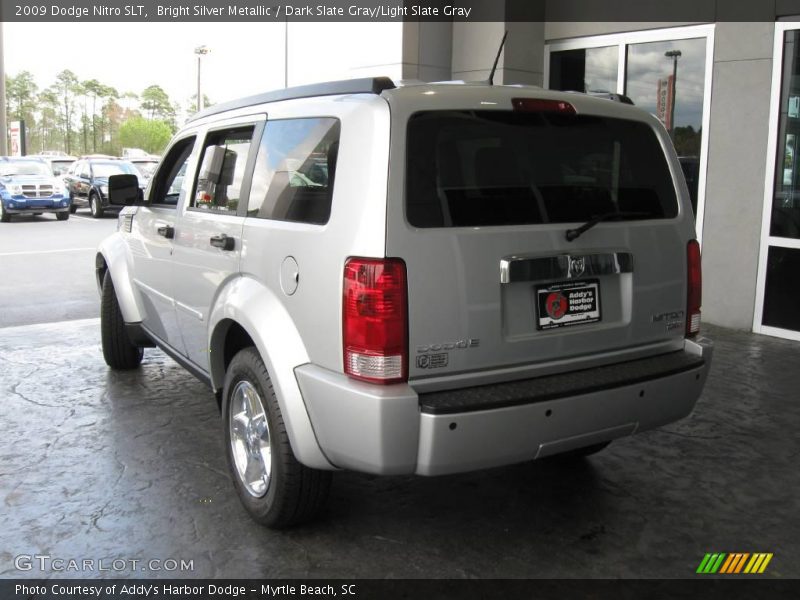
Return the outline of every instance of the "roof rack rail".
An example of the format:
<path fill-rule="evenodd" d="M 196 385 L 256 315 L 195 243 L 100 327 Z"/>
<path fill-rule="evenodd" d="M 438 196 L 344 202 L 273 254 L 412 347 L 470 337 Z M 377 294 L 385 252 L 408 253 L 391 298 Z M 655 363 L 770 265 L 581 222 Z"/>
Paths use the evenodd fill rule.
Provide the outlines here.
<path fill-rule="evenodd" d="M 322 96 L 363 93 L 378 94 L 385 90 L 392 89 L 396 87 L 393 81 L 387 77 L 373 77 L 336 81 L 306 85 L 276 90 L 214 105 L 191 117 L 187 122 L 194 121 L 212 115 L 240 108 L 271 102 L 294 99 Z"/>

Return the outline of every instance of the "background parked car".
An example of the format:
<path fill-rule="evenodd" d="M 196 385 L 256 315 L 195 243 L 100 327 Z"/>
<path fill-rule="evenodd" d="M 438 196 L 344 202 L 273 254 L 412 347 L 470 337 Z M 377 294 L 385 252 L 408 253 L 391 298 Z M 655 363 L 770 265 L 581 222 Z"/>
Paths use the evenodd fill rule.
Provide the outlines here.
<path fill-rule="evenodd" d="M 50 166 L 53 175 L 59 178 L 66 174 L 70 167 L 78 158 L 74 156 L 64 155 L 40 154 L 38 155 L 29 155 L 28 158 L 36 158 L 41 160 Z"/>
<path fill-rule="evenodd" d="M 58 220 L 65 220 L 69 218 L 70 210 L 70 201 L 69 196 L 61 179 L 53 176 L 49 166 L 44 161 L 34 158 L 18 158 L 0 157 L 0 222 L 9 222 L 12 215 L 37 215 L 47 212 L 55 213 Z"/>
<path fill-rule="evenodd" d="M 128 159 L 139 171 L 141 175 L 139 179 L 141 183 L 145 184 L 149 181 L 157 166 L 160 159 L 159 156 L 150 155 L 146 157 L 136 157 Z"/>
<path fill-rule="evenodd" d="M 108 176 L 122 174 L 132 174 L 139 177 L 140 173 L 132 163 L 112 157 L 104 158 L 92 156 L 79 158 L 72 166 L 64 177 L 68 192 L 72 202 L 72 213 L 82 207 L 89 207 L 93 218 L 101 218 L 107 209 L 118 211 L 119 207 L 110 206 L 107 199 L 108 187 Z"/>

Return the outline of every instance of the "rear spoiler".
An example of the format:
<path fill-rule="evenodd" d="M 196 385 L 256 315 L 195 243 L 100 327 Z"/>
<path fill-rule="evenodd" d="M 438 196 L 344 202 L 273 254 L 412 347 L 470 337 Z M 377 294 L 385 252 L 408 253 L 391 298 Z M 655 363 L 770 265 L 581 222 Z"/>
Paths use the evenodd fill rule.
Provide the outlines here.
<path fill-rule="evenodd" d="M 634 105 L 634 102 L 627 96 L 622 94 L 607 92 L 589 91 L 585 93 L 590 96 L 595 97 L 602 98 L 618 102 L 625 104 Z"/>

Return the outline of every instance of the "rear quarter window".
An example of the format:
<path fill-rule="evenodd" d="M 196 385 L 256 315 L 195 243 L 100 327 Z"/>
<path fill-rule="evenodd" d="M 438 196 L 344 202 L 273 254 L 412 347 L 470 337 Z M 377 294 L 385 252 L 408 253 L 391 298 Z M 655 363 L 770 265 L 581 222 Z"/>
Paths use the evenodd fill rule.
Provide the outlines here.
<path fill-rule="evenodd" d="M 340 123 L 338 119 L 325 117 L 273 120 L 267 122 L 256 160 L 247 214 L 248 217 L 322 225 L 328 222 L 330 216 L 340 136 Z"/>
<path fill-rule="evenodd" d="M 627 218 L 672 218 L 678 215 L 677 197 L 665 156 L 654 131 L 646 123 L 595 116 L 501 111 L 429 111 L 417 113 L 410 118 L 407 131 L 406 184 L 406 213 L 408 222 L 414 227 L 467 227 L 582 222 L 606 213 L 621 211 L 638 214 Z"/>

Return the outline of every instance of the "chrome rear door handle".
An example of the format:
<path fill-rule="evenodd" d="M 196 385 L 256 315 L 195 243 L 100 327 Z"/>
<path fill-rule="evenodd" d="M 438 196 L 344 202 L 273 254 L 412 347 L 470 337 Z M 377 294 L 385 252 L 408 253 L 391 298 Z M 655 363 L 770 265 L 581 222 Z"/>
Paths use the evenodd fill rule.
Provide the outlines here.
<path fill-rule="evenodd" d="M 518 282 L 524 282 L 566 279 L 575 279 L 583 277 L 632 273 L 634 264 L 632 253 L 624 252 L 611 252 L 598 254 L 572 255 L 566 254 L 542 257 L 532 256 L 512 256 L 503 258 L 500 262 L 500 284 L 508 284 Z"/>

